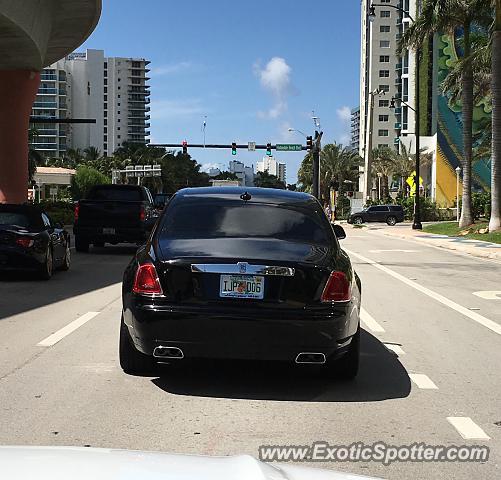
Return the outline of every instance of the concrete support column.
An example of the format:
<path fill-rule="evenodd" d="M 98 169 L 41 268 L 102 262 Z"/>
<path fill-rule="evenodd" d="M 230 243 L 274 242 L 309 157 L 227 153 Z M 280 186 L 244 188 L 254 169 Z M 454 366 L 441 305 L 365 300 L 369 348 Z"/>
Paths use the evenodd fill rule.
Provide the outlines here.
<path fill-rule="evenodd" d="M 2 94 L 2 102 L 0 102 L 0 203 L 24 203 L 27 199 L 28 177 L 28 141 L 29 119 L 34 101 L 40 82 L 40 73 L 27 70 L 17 70 L 13 71 L 0 71 L 0 90 Z"/>

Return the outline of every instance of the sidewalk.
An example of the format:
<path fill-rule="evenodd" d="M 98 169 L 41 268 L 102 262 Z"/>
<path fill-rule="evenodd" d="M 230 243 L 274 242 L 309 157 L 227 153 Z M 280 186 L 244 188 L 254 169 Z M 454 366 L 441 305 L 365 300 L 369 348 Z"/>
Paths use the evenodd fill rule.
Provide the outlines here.
<path fill-rule="evenodd" d="M 487 258 L 501 261 L 501 244 L 494 243 L 458 237 L 450 237 L 443 235 L 432 234 L 416 230 L 412 230 L 411 223 L 402 223 L 392 227 L 381 224 L 368 224 L 361 229 L 370 233 L 405 239 L 417 243 L 424 243 L 432 246 L 449 250 L 453 250 L 461 253 L 483 258 Z M 343 227 L 349 230 L 358 230 L 352 226 L 343 222 Z"/>

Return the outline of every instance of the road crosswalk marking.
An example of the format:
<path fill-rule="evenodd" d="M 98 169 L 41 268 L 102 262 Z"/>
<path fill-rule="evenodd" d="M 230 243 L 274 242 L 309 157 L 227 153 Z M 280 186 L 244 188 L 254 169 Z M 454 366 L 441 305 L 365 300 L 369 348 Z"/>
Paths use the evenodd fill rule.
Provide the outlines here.
<path fill-rule="evenodd" d="M 37 346 L 50 347 L 54 345 L 64 338 L 72 333 L 86 323 L 101 313 L 99 312 L 88 312 L 75 320 L 38 343 Z"/>
<path fill-rule="evenodd" d="M 469 417 L 447 417 L 447 419 L 454 427 L 462 437 L 463 439 L 470 440 L 489 440 L 490 438 L 483 430 L 480 426 L 479 426 Z"/>
<path fill-rule="evenodd" d="M 360 319 L 363 324 L 374 333 L 384 333 L 385 331 L 383 327 L 363 308 L 361 308 L 360 311 Z"/>

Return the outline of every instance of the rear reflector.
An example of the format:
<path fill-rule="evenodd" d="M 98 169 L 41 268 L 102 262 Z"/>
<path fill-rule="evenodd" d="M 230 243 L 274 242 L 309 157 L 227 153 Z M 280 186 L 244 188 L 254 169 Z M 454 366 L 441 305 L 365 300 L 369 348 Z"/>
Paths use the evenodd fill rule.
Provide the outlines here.
<path fill-rule="evenodd" d="M 345 274 L 345 273 L 336 271 L 331 273 L 329 278 L 326 284 L 321 297 L 321 302 L 345 302 L 351 300 L 351 294 L 352 294 L 350 282 Z"/>
<path fill-rule="evenodd" d="M 158 277 L 155 266 L 151 263 L 146 263 L 139 266 L 135 276 L 134 284 L 133 289 L 133 293 L 139 294 L 156 295 L 162 295 L 163 293 Z"/>
<path fill-rule="evenodd" d="M 16 239 L 16 244 L 24 248 L 29 248 L 33 246 L 34 242 L 35 241 L 31 238 L 25 237 L 20 237 Z"/>
<path fill-rule="evenodd" d="M 77 221 L 79 217 L 79 211 L 80 207 L 79 203 L 76 203 L 74 211 L 74 220 Z"/>

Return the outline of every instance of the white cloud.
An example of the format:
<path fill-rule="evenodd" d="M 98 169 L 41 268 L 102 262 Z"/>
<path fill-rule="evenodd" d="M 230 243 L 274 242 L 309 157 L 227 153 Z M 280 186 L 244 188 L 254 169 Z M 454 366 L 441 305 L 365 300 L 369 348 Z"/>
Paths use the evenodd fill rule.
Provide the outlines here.
<path fill-rule="evenodd" d="M 183 61 L 177 63 L 169 64 L 157 67 L 152 69 L 151 72 L 152 76 L 158 76 L 176 74 L 186 70 L 192 69 L 194 65 L 190 62 Z"/>
<path fill-rule="evenodd" d="M 203 113 L 206 113 L 203 108 L 199 99 L 175 100 L 169 100 L 165 100 L 153 101 L 151 104 L 151 119 L 163 119 L 181 117 L 186 117 L 199 116 Z"/>
<path fill-rule="evenodd" d="M 266 112 L 258 112 L 258 118 L 277 118 L 283 114 L 287 109 L 287 98 L 291 93 L 291 74 L 292 70 L 284 58 L 278 57 L 273 57 L 263 69 L 258 62 L 254 64 L 253 69 L 260 81 L 262 87 L 270 93 L 274 99 L 274 105 Z"/>
<path fill-rule="evenodd" d="M 225 170 L 224 164 L 218 163 L 212 163 L 208 162 L 210 163 L 203 163 L 201 166 L 201 171 L 206 172 L 207 172 L 211 169 L 216 168 L 220 169 L 221 171 Z"/>
<path fill-rule="evenodd" d="M 351 137 L 350 133 L 351 119 L 351 110 L 349 106 L 344 106 L 336 110 L 336 114 L 342 125 L 342 133 L 339 137 L 338 141 L 346 146 L 350 144 Z"/>

